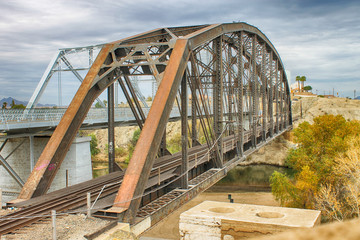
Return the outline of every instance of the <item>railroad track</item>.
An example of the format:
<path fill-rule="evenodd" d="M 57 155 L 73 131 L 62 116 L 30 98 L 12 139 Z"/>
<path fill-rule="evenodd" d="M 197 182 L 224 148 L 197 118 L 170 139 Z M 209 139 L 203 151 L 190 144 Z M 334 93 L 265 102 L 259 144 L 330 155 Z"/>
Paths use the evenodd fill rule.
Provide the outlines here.
<path fill-rule="evenodd" d="M 86 205 L 86 193 L 90 192 L 92 202 L 96 199 L 97 195 L 102 191 L 101 198 L 117 193 L 123 178 L 124 172 L 115 172 L 85 182 L 52 192 L 48 194 L 30 199 L 25 201 L 13 204 L 13 206 L 19 208 L 19 210 L 4 216 L 0 217 L 0 236 L 5 234 L 10 233 L 43 219 L 50 217 L 51 210 L 55 210 L 59 213 L 78 208 Z M 156 159 L 149 178 L 144 195 L 146 195 L 148 190 L 166 181 L 176 178 L 179 174 L 178 168 L 181 166 L 181 152 L 168 156 L 166 156 Z M 188 149 L 188 153 L 190 170 L 210 160 L 212 157 L 207 155 L 208 151 L 208 146 L 205 144 Z M 224 152 L 229 152 L 236 148 L 237 143 L 234 135 L 224 137 Z M 250 141 L 250 132 L 246 131 L 244 135 L 244 142 Z M 260 136 L 260 128 L 257 135 Z M 108 186 L 103 189 L 104 185 Z"/>

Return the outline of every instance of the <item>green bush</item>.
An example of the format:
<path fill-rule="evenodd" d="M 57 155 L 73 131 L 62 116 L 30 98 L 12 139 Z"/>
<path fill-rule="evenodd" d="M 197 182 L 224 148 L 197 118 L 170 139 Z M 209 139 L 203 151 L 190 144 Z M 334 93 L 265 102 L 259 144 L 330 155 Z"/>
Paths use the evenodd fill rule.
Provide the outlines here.
<path fill-rule="evenodd" d="M 133 134 L 132 139 L 129 141 L 128 146 L 128 155 L 125 159 L 125 163 L 128 164 L 131 158 L 135 148 L 137 142 L 140 136 L 141 131 L 139 128 L 135 130 Z"/>
<path fill-rule="evenodd" d="M 126 155 L 127 153 L 127 151 L 124 147 L 120 146 L 118 147 L 116 147 L 115 150 L 115 156 L 118 157 L 122 157 Z"/>
<path fill-rule="evenodd" d="M 100 153 L 100 149 L 98 147 L 98 142 L 96 137 L 95 134 L 92 134 L 94 133 L 88 135 L 91 137 L 90 146 L 91 156 L 93 157 Z"/>
<path fill-rule="evenodd" d="M 174 153 L 178 152 L 182 149 L 181 134 L 177 133 L 179 134 L 175 134 L 168 142 L 167 140 L 167 148 L 169 151 L 169 152 L 173 154 Z"/>
<path fill-rule="evenodd" d="M 335 158 L 344 153 L 349 149 L 350 139 L 359 135 L 360 131 L 360 121 L 347 121 L 340 115 L 325 115 L 314 118 L 314 124 L 306 122 L 302 123 L 294 131 L 295 142 L 299 145 L 296 149 L 291 149 L 286 160 L 286 165 L 294 170 L 294 179 L 277 172 L 273 174 L 270 180 L 273 194 L 276 199 L 280 201 L 281 205 L 290 207 L 307 208 L 313 209 L 316 208 L 316 200 L 323 185 L 330 185 L 334 186 L 340 179 L 337 174 L 338 164 Z"/>

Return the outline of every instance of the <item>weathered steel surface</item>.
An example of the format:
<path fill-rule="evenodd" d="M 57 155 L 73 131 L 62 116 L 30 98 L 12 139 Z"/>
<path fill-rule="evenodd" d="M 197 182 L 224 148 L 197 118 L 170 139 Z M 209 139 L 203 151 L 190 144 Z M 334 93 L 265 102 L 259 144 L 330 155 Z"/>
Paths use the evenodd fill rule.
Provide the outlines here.
<path fill-rule="evenodd" d="M 229 158 L 229 150 L 236 151 L 239 157 L 243 157 L 243 152 L 268 140 L 267 136 L 275 136 L 281 132 L 290 124 L 291 114 L 289 91 L 285 73 L 279 56 L 272 44 L 257 28 L 244 23 L 234 23 L 158 29 L 152 31 L 105 45 L 92 67 L 50 141 L 46 147 L 19 197 L 25 199 L 43 194 L 49 187 L 81 123 L 95 98 L 111 84 L 115 81 L 119 82 L 142 131 L 131 160 L 113 205 L 107 212 L 122 213 L 125 221 L 133 222 L 148 180 L 162 141 L 165 137 L 165 129 L 182 79 L 186 79 L 191 86 L 193 126 L 199 121 L 205 136 L 209 152 L 208 159 L 214 160 L 215 166 L 221 168 Z M 146 120 L 136 99 L 133 105 L 130 97 L 136 97 L 128 77 L 138 75 L 152 75 L 159 87 Z M 192 126 L 192 147 L 197 144 L 197 130 Z M 230 142 L 222 144 L 223 138 L 232 135 L 237 136 Z M 183 138 L 188 128 L 185 123 L 188 119 L 183 116 Z M 188 95 L 182 94 L 183 113 Z M 273 107 L 276 107 L 276 127 L 274 124 Z M 222 131 L 226 120 L 230 131 Z M 187 151 L 184 145 L 182 154 L 186 161 Z M 252 134 L 244 135 L 245 131 Z M 250 138 L 253 144 L 248 144 Z M 237 126 L 232 126 L 236 122 Z"/>
<path fill-rule="evenodd" d="M 189 54 L 188 43 L 186 39 L 178 39 L 172 53 L 162 81 L 157 92 L 136 146 L 131 160 L 125 175 L 123 182 L 115 199 L 114 206 L 119 211 L 128 209 L 125 218 L 131 221 L 135 215 L 140 203 L 141 197 L 152 166 L 156 155 L 158 151 L 162 136 L 172 107 L 184 72 Z"/>
<path fill-rule="evenodd" d="M 181 141 L 182 149 L 181 147 L 182 155 L 182 159 L 181 172 L 182 176 L 181 181 L 181 188 L 183 189 L 187 189 L 188 187 L 188 171 L 189 167 L 188 158 L 188 120 L 187 111 L 188 107 L 187 88 L 187 83 L 185 75 L 184 76 L 181 82 L 181 111 L 182 109 L 181 116 Z"/>
<path fill-rule="evenodd" d="M 92 67 L 86 76 L 80 87 L 59 124 L 39 158 L 34 168 L 21 191 L 17 199 L 27 199 L 44 194 L 48 189 L 60 166 L 67 153 L 78 130 L 85 117 L 88 110 L 97 96 L 95 89 L 91 89 L 91 86 L 95 77 L 98 73 L 109 51 L 112 47 L 112 44 L 106 44 L 100 52 Z"/>
<path fill-rule="evenodd" d="M 108 88 L 108 158 L 109 160 L 108 165 L 109 173 L 111 173 L 115 171 L 115 147 L 114 118 L 114 84 L 111 84 Z"/>

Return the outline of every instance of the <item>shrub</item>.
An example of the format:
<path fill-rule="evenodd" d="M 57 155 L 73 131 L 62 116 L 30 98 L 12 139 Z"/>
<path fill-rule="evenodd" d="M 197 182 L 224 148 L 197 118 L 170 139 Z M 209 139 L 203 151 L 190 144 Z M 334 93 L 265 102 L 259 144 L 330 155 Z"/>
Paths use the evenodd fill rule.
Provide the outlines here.
<path fill-rule="evenodd" d="M 347 151 L 335 158 L 335 163 L 334 172 L 336 175 L 336 182 L 321 184 L 320 189 L 315 199 L 316 208 L 322 211 L 325 220 L 336 220 L 340 221 L 346 219 L 356 217 L 360 217 L 359 207 L 360 203 L 360 137 L 358 136 L 351 139 Z"/>
<path fill-rule="evenodd" d="M 89 135 L 91 138 L 90 142 L 90 146 L 91 156 L 93 157 L 100 153 L 100 149 L 98 147 L 98 142 L 96 137 L 95 134 L 91 133 L 93 134 L 89 134 Z"/>
<path fill-rule="evenodd" d="M 141 131 L 139 128 L 135 130 L 133 134 L 132 139 L 129 141 L 128 146 L 128 155 L 125 159 L 125 163 L 127 163 L 128 164 L 131 158 L 137 142 L 140 136 Z"/>
<path fill-rule="evenodd" d="M 286 165 L 294 170 L 294 178 L 292 179 L 280 173 L 274 173 L 271 178 L 271 185 L 273 194 L 278 201 L 284 206 L 307 208 L 315 208 L 321 206 L 321 202 L 318 198 L 323 199 L 330 194 L 334 194 L 340 191 L 344 191 L 343 187 L 335 187 L 340 183 L 344 182 L 343 178 L 344 174 L 338 174 L 342 163 L 336 158 L 340 155 L 344 155 L 351 147 L 351 143 L 350 139 L 359 135 L 360 131 L 360 123 L 357 121 L 347 121 L 340 115 L 325 115 L 314 118 L 314 125 L 307 122 L 300 124 L 298 128 L 294 130 L 294 134 L 295 140 L 298 144 L 298 148 L 290 150 L 286 161 Z"/>
<path fill-rule="evenodd" d="M 169 151 L 169 152 L 173 154 L 174 153 L 179 152 L 182 148 L 182 143 L 181 134 L 177 133 L 179 134 L 175 134 L 168 142 L 167 140 L 167 148 Z"/>

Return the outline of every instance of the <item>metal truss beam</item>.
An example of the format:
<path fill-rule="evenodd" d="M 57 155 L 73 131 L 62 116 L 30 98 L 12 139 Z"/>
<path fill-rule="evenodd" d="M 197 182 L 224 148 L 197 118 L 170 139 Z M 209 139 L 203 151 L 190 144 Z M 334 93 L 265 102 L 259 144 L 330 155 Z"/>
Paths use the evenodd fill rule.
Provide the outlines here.
<path fill-rule="evenodd" d="M 24 186 L 24 182 L 16 172 L 10 165 L 7 161 L 8 158 L 22 145 L 25 141 L 25 139 L 19 143 L 8 155 L 8 156 L 4 158 L 1 154 L 0 155 L 0 162 L 1 164 L 5 169 L 22 188 Z M 0 152 L 0 154 L 8 141 L 8 139 L 6 139 L 0 147 Z"/>
<path fill-rule="evenodd" d="M 123 220 L 132 222 L 135 215 L 140 204 L 141 197 L 145 189 L 145 184 L 149 176 L 150 172 L 152 166 L 159 148 L 162 137 L 173 105 L 175 100 L 176 94 L 185 70 L 187 60 L 189 56 L 188 41 L 184 39 L 179 39 L 176 43 L 171 55 L 168 67 L 165 71 L 163 79 L 160 85 L 145 123 L 134 151 L 132 160 L 131 160 L 118 193 L 115 199 L 113 207 L 107 211 L 111 212 L 115 212 L 119 213 L 127 210 Z"/>
<path fill-rule="evenodd" d="M 158 29 L 108 44 L 103 47 L 88 73 L 64 116 L 44 150 L 19 196 L 21 200 L 44 194 L 49 187 L 65 156 L 82 122 L 96 97 L 115 81 L 119 82 L 125 94 L 129 88 L 128 101 L 135 95 L 129 83 L 131 79 L 139 75 L 150 75 L 160 83 L 146 120 L 141 111 L 139 104 L 135 102 L 132 109 L 142 130 L 129 165 L 112 207 L 106 211 L 123 215 L 123 220 L 133 223 L 152 167 L 159 150 L 169 116 L 182 80 L 188 75 L 192 93 L 193 121 L 195 125 L 198 118 L 210 151 L 209 159 L 215 160 L 215 165 L 221 168 L 225 159 L 221 152 L 224 147 L 221 143 L 222 138 L 236 129 L 232 127 L 230 132 L 222 131 L 224 116 L 230 121 L 229 125 L 238 120 L 237 136 L 233 145 L 237 146 L 243 154 L 244 128 L 250 128 L 253 148 L 262 134 L 264 139 L 269 134 L 268 119 L 273 117 L 269 106 L 272 98 L 271 90 L 275 91 L 276 105 L 276 133 L 285 126 L 284 121 L 290 122 L 291 116 L 283 116 L 290 114 L 289 108 L 290 104 L 289 91 L 280 58 L 274 47 L 264 34 L 254 27 L 244 23 L 231 23 L 186 27 Z M 262 98 L 262 123 L 259 116 L 260 97 Z M 192 130 L 192 145 L 196 142 L 196 130 Z M 272 61 L 276 64 L 272 73 L 271 69 Z M 274 76 L 276 80 L 272 90 L 272 80 Z M 230 114 L 239 115 L 235 120 Z M 232 98 L 235 92 L 238 99 Z M 184 162 L 187 154 L 183 152 Z M 237 107 L 232 105 L 237 101 Z M 250 123 L 245 124 L 247 118 Z M 183 96 L 181 101 L 186 101 Z M 183 131 L 188 128 L 184 126 Z"/>

